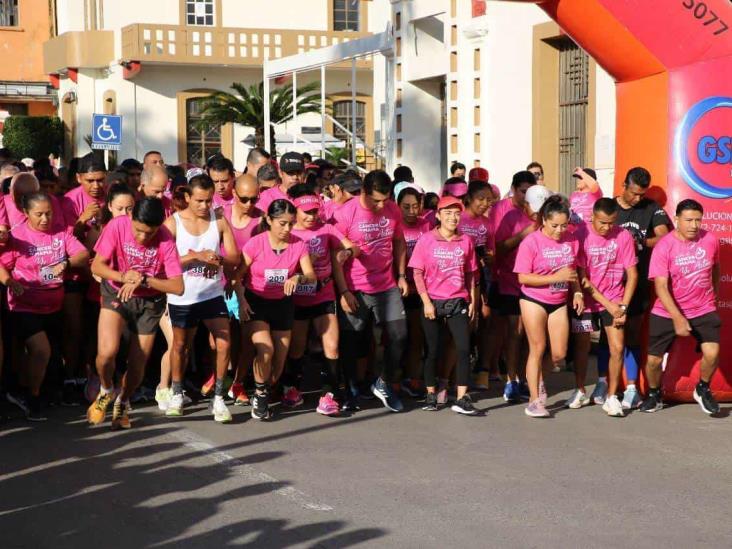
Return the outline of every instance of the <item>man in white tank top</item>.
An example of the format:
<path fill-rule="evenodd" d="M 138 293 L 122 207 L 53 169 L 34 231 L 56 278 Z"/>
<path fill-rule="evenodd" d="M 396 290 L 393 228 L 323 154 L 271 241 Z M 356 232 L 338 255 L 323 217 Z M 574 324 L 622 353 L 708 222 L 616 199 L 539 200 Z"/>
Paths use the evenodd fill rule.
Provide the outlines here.
<path fill-rule="evenodd" d="M 230 422 L 232 417 L 224 401 L 224 382 L 230 359 L 230 333 L 228 313 L 224 298 L 223 267 L 233 268 L 238 265 L 240 254 L 236 247 L 233 233 L 227 221 L 212 209 L 214 184 L 208 175 L 197 175 L 189 181 L 190 192 L 186 194 L 187 208 L 167 219 L 165 224 L 175 238 L 182 265 L 185 290 L 182 296 L 168 295 L 168 310 L 173 330 L 173 338 L 170 354 L 172 381 L 172 395 L 165 416 L 176 417 L 182 416 L 183 402 L 182 381 L 198 323 L 202 321 L 214 338 L 216 350 L 216 372 L 215 395 L 211 408 L 215 421 L 223 423 Z"/>

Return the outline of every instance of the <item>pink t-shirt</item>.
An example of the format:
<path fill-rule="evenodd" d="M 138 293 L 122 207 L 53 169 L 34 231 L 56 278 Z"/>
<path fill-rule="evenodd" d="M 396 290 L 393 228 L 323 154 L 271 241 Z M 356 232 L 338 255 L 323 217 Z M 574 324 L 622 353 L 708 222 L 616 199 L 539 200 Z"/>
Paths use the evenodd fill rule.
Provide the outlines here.
<path fill-rule="evenodd" d="M 674 229 L 659 241 L 653 249 L 649 269 L 649 279 L 660 277 L 668 277 L 670 292 L 685 318 L 692 319 L 716 311 L 716 300 L 712 280 L 712 269 L 719 261 L 720 244 L 716 236 L 702 229 L 694 241 L 682 240 Z M 658 297 L 652 309 L 653 314 L 668 318 L 672 318 Z"/>
<path fill-rule="evenodd" d="M 241 228 L 234 227 L 232 220 L 232 205 L 227 205 L 223 207 L 223 214 L 229 223 L 232 229 L 237 247 L 240 251 L 249 239 L 259 231 L 261 218 L 258 210 L 255 211 L 256 216 L 251 217 L 250 222 L 245 227 Z"/>
<path fill-rule="evenodd" d="M 586 192 L 576 191 L 570 194 L 571 223 L 575 224 L 579 224 L 583 222 L 589 222 L 591 219 L 594 205 L 597 200 L 603 197 L 602 189 L 598 188 L 596 192 Z"/>
<path fill-rule="evenodd" d="M 513 199 L 509 197 L 501 200 L 494 204 L 490 209 L 488 214 L 489 226 L 493 234 L 496 234 L 500 228 L 504 218 L 508 213 L 514 210 L 520 210 L 522 209 L 514 205 Z"/>
<path fill-rule="evenodd" d="M 26 215 L 22 210 L 18 209 L 10 194 L 3 196 L 3 202 L 7 215 L 10 229 L 22 224 L 26 222 Z M 64 230 L 67 226 L 65 216 L 61 201 L 58 197 L 50 194 L 53 216 L 53 230 Z"/>
<path fill-rule="evenodd" d="M 408 264 L 411 269 L 422 271 L 428 295 L 432 299 L 443 300 L 457 298 L 469 299 L 469 291 L 466 280 L 468 276 L 476 272 L 478 268 L 475 251 L 472 240 L 468 237 L 459 233 L 450 241 L 445 240 L 435 229 L 423 235 L 418 241 Z"/>
<path fill-rule="evenodd" d="M 428 210 L 427 212 L 423 213 L 422 218 L 423 219 L 429 224 L 430 229 L 437 227 L 436 210 Z"/>
<path fill-rule="evenodd" d="M 132 270 L 149 277 L 169 279 L 183 275 L 175 239 L 166 227 L 161 226 L 150 243 L 144 246 L 138 243 L 133 236 L 131 218 L 127 216 L 121 216 L 111 220 L 104 228 L 95 246 L 95 253 L 106 261 L 111 268 L 119 272 L 124 272 Z M 159 295 L 158 291 L 151 288 L 138 287 L 134 293 L 134 297 L 147 297 Z M 105 281 L 115 289 L 119 289 L 122 285 L 111 281 Z"/>
<path fill-rule="evenodd" d="M 567 233 L 558 241 L 549 238 L 539 229 L 526 237 L 519 246 L 514 268 L 514 273 L 549 275 L 567 266 L 575 268 L 584 266 L 584 259 L 579 242 L 575 236 Z M 537 287 L 521 285 L 521 291 L 526 296 L 546 304 L 555 305 L 566 303 L 569 290 L 569 283 L 562 282 Z"/>
<path fill-rule="evenodd" d="M 105 200 L 103 197 L 97 198 L 93 198 L 85 192 L 84 187 L 80 185 L 68 192 L 64 196 L 62 203 L 64 213 L 67 225 L 73 227 L 81 214 L 90 203 L 96 202 L 102 209 L 105 205 Z M 87 224 L 87 229 L 98 222 L 96 218 L 92 218 Z"/>
<path fill-rule="evenodd" d="M 348 261 L 344 266 L 344 272 L 349 288 L 371 294 L 386 291 L 396 286 L 393 269 L 393 239 L 403 237 L 401 215 L 397 207 L 389 201 L 380 212 L 374 212 L 362 206 L 359 198 L 355 198 L 347 203 L 334 214 L 335 225 L 344 236 L 359 247 L 361 252 L 358 257 Z"/>
<path fill-rule="evenodd" d="M 333 225 L 324 224 L 314 230 L 301 230 L 293 228 L 292 234 L 307 243 L 309 253 L 319 284 L 312 284 L 298 285 L 294 294 L 294 302 L 296 306 L 307 307 L 335 300 L 335 291 L 332 276 L 332 266 L 331 251 L 340 248 L 344 237 Z"/>
<path fill-rule="evenodd" d="M 213 202 L 214 208 L 222 208 L 228 206 L 230 207 L 234 202 L 235 198 L 233 194 L 228 198 L 223 197 L 219 194 L 215 192 L 213 196 Z"/>
<path fill-rule="evenodd" d="M 335 212 L 341 208 L 351 200 L 353 200 L 353 197 L 344 203 L 337 203 L 336 201 L 332 200 L 324 202 L 321 208 L 321 214 L 320 216 L 323 221 L 327 223 L 333 223 Z"/>
<path fill-rule="evenodd" d="M 253 237 L 247 242 L 241 252 L 252 261 L 244 283 L 248 289 L 261 297 L 268 299 L 284 299 L 284 282 L 298 272 L 301 258 L 308 254 L 308 249 L 306 243 L 291 234 L 288 247 L 278 255 L 272 250 L 269 238 L 269 232 L 264 232 Z"/>
<path fill-rule="evenodd" d="M 517 275 L 514 271 L 514 267 L 518 250 L 518 246 L 506 253 L 499 253 L 497 250 L 494 266 L 494 277 L 498 284 L 499 294 L 520 296 L 520 286 Z M 525 214 L 522 209 L 514 209 L 509 211 L 503 216 L 501 221 L 495 234 L 495 240 L 496 244 L 512 237 L 519 233 L 535 222 Z"/>
<path fill-rule="evenodd" d="M 621 227 L 615 226 L 611 229 L 607 236 L 597 234 L 590 223 L 583 223 L 575 233 L 581 244 L 582 250 L 586 264 L 586 273 L 590 281 L 604 297 L 612 302 L 618 302 L 623 299 L 625 285 L 624 278 L 626 269 L 637 264 L 634 241 L 630 233 Z M 603 306 L 591 297 L 587 296 L 585 301 L 586 309 L 592 312 L 598 312 L 604 310 Z"/>
<path fill-rule="evenodd" d="M 460 217 L 458 228 L 461 233 L 471 238 L 475 248 L 484 247 L 487 251 L 491 251 L 495 249 L 494 233 L 490 229 L 490 223 L 488 218 L 484 216 L 473 216 L 465 210 Z"/>
<path fill-rule="evenodd" d="M 277 199 L 282 199 L 289 200 L 288 194 L 282 190 L 280 184 L 275 186 L 261 192 L 257 204 L 257 208 L 266 215 L 270 204 Z"/>
<path fill-rule="evenodd" d="M 19 297 L 8 291 L 8 306 L 10 310 L 43 314 L 49 314 L 61 310 L 64 297 L 63 278 L 52 276 L 51 267 L 87 249 L 69 231 L 53 229 L 48 233 L 34 230 L 25 222 L 13 228 L 11 238 L 5 252 L 0 256 L 0 260 L 7 269 L 12 271 L 13 277 L 26 289 Z"/>
<path fill-rule="evenodd" d="M 6 202 L 3 198 L 0 202 L 0 225 L 4 225 L 9 228 L 11 227 L 8 215 L 6 208 Z M 9 195 L 4 195 L 7 196 Z"/>
<path fill-rule="evenodd" d="M 432 228 L 428 220 L 423 218 L 418 218 L 417 222 L 413 225 L 410 225 L 402 221 L 402 226 L 404 237 L 406 242 L 407 256 L 407 262 L 410 261 L 414 248 L 417 242 L 422 235 L 428 233 Z M 410 294 L 417 290 L 414 287 L 414 281 L 412 269 L 408 268 L 406 273 L 408 282 L 410 287 Z"/>

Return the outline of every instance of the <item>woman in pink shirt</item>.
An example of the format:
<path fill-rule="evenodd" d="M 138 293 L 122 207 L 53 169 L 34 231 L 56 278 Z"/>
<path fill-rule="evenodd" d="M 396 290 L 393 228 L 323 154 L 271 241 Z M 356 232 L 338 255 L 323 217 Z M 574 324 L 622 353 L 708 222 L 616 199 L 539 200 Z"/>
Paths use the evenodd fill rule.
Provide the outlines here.
<path fill-rule="evenodd" d="M 438 409 L 436 389 L 436 364 L 443 338 L 445 328 L 449 329 L 457 350 L 457 400 L 451 408 L 455 412 L 472 415 L 477 413 L 467 392 L 470 373 L 470 325 L 477 317 L 478 299 L 477 280 L 478 268 L 474 246 L 470 238 L 457 232 L 458 223 L 464 208 L 462 202 L 455 197 L 445 196 L 438 202 L 437 217 L 440 226 L 419 238 L 408 265 L 413 270 L 415 283 L 424 307 L 423 327 L 425 335 L 426 355 L 424 373 L 427 395 L 423 409 L 433 411 Z"/>
<path fill-rule="evenodd" d="M 540 229 L 528 235 L 519 246 L 514 268 L 521 286 L 521 316 L 529 344 L 529 354 L 526 365 L 526 376 L 530 393 L 530 402 L 525 411 L 529 417 L 549 417 L 546 407 L 546 391 L 543 387 L 541 365 L 547 342 L 547 331 L 549 335 L 552 360 L 555 365 L 564 360 L 567 350 L 569 331 L 567 304 L 569 290 L 573 293 L 572 305 L 579 316 L 584 308 L 584 300 L 580 285 L 583 275 L 584 260 L 578 240 L 567 232 L 570 216 L 570 210 L 565 198 L 560 195 L 553 195 L 545 200 L 539 212 Z"/>
<path fill-rule="evenodd" d="M 338 366 L 339 329 L 336 314 L 336 288 L 346 288 L 342 267 L 343 263 L 359 252 L 333 225 L 323 223 L 320 219 L 321 203 L 312 186 L 305 184 L 298 184 L 287 190 L 297 209 L 296 222 L 291 233 L 307 244 L 317 280 L 314 284 L 298 285 L 293 295 L 294 305 L 294 320 L 287 367 L 283 379 L 283 406 L 295 407 L 303 402 L 299 387 L 304 364 L 310 326 L 312 325 L 316 336 L 322 340 L 324 363 L 321 371 L 322 387 L 320 400 L 316 412 L 330 416 L 339 415 L 342 396 L 338 394 L 340 372 Z"/>
<path fill-rule="evenodd" d="M 577 225 L 590 222 L 594 203 L 604 195 L 596 179 L 596 175 L 595 171 L 589 168 L 584 168 L 577 167 L 574 172 L 572 177 L 576 179 L 576 189 L 570 196 L 571 222 L 573 225 Z"/>
<path fill-rule="evenodd" d="M 107 224 L 95 246 L 96 255 L 92 263 L 92 274 L 101 279 L 101 307 L 98 326 L 98 350 L 96 365 L 101 384 L 97 398 L 87 410 L 87 420 L 92 424 L 103 423 L 114 393 L 113 376 L 121 339 L 126 327 L 131 334 L 126 373 L 123 377 L 120 393 L 114 402 L 112 424 L 113 429 L 128 429 L 131 425 L 129 419 L 129 399 L 143 379 L 145 366 L 151 353 L 160 319 L 165 309 L 165 294 L 183 295 L 184 289 L 181 265 L 174 237 L 162 226 L 165 219 L 164 207 L 160 199 L 146 196 L 135 204 L 131 218 L 123 215 L 113 219 Z"/>
<path fill-rule="evenodd" d="M 54 224 L 52 202 L 47 194 L 38 191 L 24 196 L 23 207 L 27 220 L 13 229 L 10 240 L 0 259 L 0 282 L 9 288 L 8 303 L 15 332 L 26 347 L 28 360 L 27 365 L 30 383 L 30 394 L 28 404 L 28 419 L 39 421 L 45 420 L 40 409 L 39 392 L 51 354 L 52 341 L 56 342 L 62 328 L 60 314 L 64 297 L 63 274 L 70 267 L 86 268 L 89 256 L 85 248 L 70 232 L 60 229 Z"/>
<path fill-rule="evenodd" d="M 282 373 L 289 348 L 294 317 L 294 305 L 292 297 L 298 285 L 317 284 L 317 278 L 309 254 L 307 243 L 291 234 L 296 218 L 296 208 L 289 200 L 276 199 L 269 205 L 266 215 L 262 219 L 262 225 L 266 230 L 248 241 L 242 251 L 244 265 L 241 271 L 245 276 L 245 295 L 241 298 L 240 317 L 243 322 L 250 321 L 251 338 L 255 348 L 254 372 L 256 391 L 252 401 L 252 418 L 260 420 L 270 418 L 269 405 L 270 387 L 278 381 Z"/>

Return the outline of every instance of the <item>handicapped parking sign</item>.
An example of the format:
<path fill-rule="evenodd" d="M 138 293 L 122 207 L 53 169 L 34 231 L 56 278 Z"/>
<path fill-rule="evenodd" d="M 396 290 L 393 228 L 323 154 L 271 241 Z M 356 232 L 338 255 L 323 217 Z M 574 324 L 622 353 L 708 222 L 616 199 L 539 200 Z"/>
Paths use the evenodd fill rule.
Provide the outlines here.
<path fill-rule="evenodd" d="M 122 116 L 118 115 L 100 114 L 93 114 L 92 129 L 92 148 L 104 150 L 119 150 L 121 146 L 122 134 Z"/>

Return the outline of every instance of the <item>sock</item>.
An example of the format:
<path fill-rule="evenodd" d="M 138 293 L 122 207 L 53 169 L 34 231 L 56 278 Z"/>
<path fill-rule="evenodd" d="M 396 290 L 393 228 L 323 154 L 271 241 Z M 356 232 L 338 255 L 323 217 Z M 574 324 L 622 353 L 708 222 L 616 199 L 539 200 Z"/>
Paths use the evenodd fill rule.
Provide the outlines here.
<path fill-rule="evenodd" d="M 324 362 L 322 364 L 320 372 L 321 377 L 322 396 L 329 392 L 335 393 L 338 385 L 338 359 L 334 359 L 324 358 Z"/>
<path fill-rule="evenodd" d="M 709 382 L 705 381 L 700 379 L 700 380 L 697 385 L 700 389 L 705 389 L 709 387 Z"/>
<path fill-rule="evenodd" d="M 624 354 L 624 361 L 626 376 L 627 380 L 637 380 L 638 378 L 640 359 L 640 347 L 626 347 Z"/>
<path fill-rule="evenodd" d="M 183 394 L 182 382 L 178 381 L 172 381 L 172 382 L 171 386 L 173 395 L 179 394 Z"/>
<path fill-rule="evenodd" d="M 599 376 L 598 378 L 598 382 L 602 381 L 603 382 L 607 382 L 607 376 Z"/>
<path fill-rule="evenodd" d="M 115 400 L 115 404 L 122 404 L 123 402 L 121 395 L 121 392 L 116 398 Z"/>
<path fill-rule="evenodd" d="M 108 394 L 112 392 L 112 389 L 106 388 L 104 386 L 100 386 L 100 390 L 99 393 L 100 395 L 104 395 Z"/>
<path fill-rule="evenodd" d="M 282 384 L 285 386 L 299 388 L 301 382 L 303 369 L 303 364 L 305 360 L 304 356 L 297 358 L 288 358 L 284 374 L 282 377 Z"/>
<path fill-rule="evenodd" d="M 215 396 L 219 396 L 223 397 L 225 393 L 224 388 L 224 380 L 222 379 L 216 379 L 215 384 Z"/>
<path fill-rule="evenodd" d="M 255 382 L 255 388 L 257 393 L 261 395 L 266 395 L 268 392 L 269 388 L 267 383 L 263 383 Z"/>
<path fill-rule="evenodd" d="M 609 369 L 609 360 L 610 356 L 609 347 L 601 344 L 597 350 L 597 363 L 598 377 L 601 378 L 606 379 L 607 374 Z"/>

